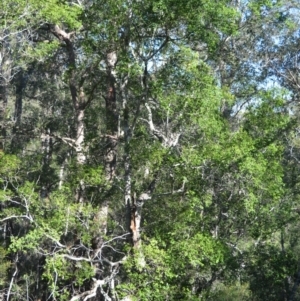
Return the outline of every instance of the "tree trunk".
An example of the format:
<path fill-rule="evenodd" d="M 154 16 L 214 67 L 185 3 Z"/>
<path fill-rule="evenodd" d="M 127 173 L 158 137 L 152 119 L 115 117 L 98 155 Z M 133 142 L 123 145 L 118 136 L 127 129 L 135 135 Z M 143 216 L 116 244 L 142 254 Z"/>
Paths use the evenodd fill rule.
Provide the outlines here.
<path fill-rule="evenodd" d="M 10 47 L 9 43 L 6 39 L 2 39 L 2 43 L 0 51 L 0 149 L 4 149 L 4 143 L 6 135 L 6 127 L 5 123 L 6 123 L 5 119 L 7 118 L 6 113 L 7 104 L 8 100 L 8 86 L 11 79 L 11 70 L 12 62 L 10 59 Z M 5 31 L 1 34 L 5 35 Z"/>
<path fill-rule="evenodd" d="M 76 57 L 73 43 L 71 40 L 72 33 L 67 33 L 58 26 L 56 25 L 51 27 L 51 32 L 61 41 L 65 42 L 67 50 L 68 55 L 70 75 L 69 82 L 69 87 L 73 105 L 73 108 L 75 112 L 76 136 L 73 141 L 76 154 L 76 159 L 78 164 L 82 165 L 86 163 L 86 156 L 84 150 L 84 138 L 85 140 L 84 123 L 85 109 L 88 104 L 88 102 L 85 97 L 83 86 L 78 86 L 78 81 L 76 78 L 77 74 L 76 71 Z M 85 187 L 84 182 L 80 179 L 75 195 L 77 202 L 84 202 L 84 193 Z"/>
<path fill-rule="evenodd" d="M 22 140 L 20 135 L 19 135 L 22 128 L 20 127 L 21 123 L 23 104 L 23 92 L 25 88 L 26 83 L 25 80 L 23 70 L 20 70 L 17 74 L 14 79 L 15 83 L 15 105 L 13 119 L 15 123 L 13 129 L 13 133 L 12 144 L 13 148 L 21 148 L 22 146 Z"/>
<path fill-rule="evenodd" d="M 118 134 L 118 120 L 116 100 L 115 74 L 115 68 L 117 61 L 117 55 L 114 51 L 108 53 L 106 58 L 107 70 L 107 94 L 105 98 L 106 106 L 106 144 L 105 161 L 105 165 L 106 177 L 108 181 L 112 181 L 115 176 L 116 162 L 117 132 Z"/>
<path fill-rule="evenodd" d="M 16 76 L 15 80 L 16 94 L 15 103 L 14 120 L 17 126 L 18 125 L 19 125 L 21 121 L 22 112 L 23 102 L 23 93 L 25 85 L 23 70 L 21 70 Z"/>
<path fill-rule="evenodd" d="M 0 113 L 0 150 L 4 149 L 5 140 L 6 134 L 6 129 L 5 122 L 6 116 L 7 98 L 7 87 L 5 82 L 2 78 L 2 80 L 0 80 L 0 100 L 1 104 Z"/>

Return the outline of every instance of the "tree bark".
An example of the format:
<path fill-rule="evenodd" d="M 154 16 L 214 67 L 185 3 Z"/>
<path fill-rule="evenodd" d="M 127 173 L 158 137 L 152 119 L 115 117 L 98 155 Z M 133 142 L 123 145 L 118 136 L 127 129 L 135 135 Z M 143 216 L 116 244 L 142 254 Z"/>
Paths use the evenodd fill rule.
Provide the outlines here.
<path fill-rule="evenodd" d="M 4 148 L 6 133 L 5 119 L 7 103 L 7 87 L 5 81 L 0 79 L 0 100 L 1 104 L 0 113 L 0 150 L 4 149 Z"/>
<path fill-rule="evenodd" d="M 76 153 L 76 160 L 79 165 L 84 165 L 86 162 L 86 156 L 84 150 L 85 129 L 84 125 L 85 109 L 89 102 L 86 99 L 83 86 L 78 85 L 78 80 L 76 80 L 76 56 L 73 43 L 71 39 L 72 33 L 67 33 L 58 26 L 56 25 L 51 27 L 51 31 L 59 40 L 63 41 L 66 45 L 68 55 L 70 76 L 69 79 L 69 87 L 74 110 L 75 112 L 76 136 L 74 139 L 74 146 Z M 84 202 L 84 194 L 85 186 L 83 182 L 84 181 L 80 181 L 76 190 L 76 198 L 78 202 Z"/>
<path fill-rule="evenodd" d="M 16 85 L 16 94 L 15 103 L 14 120 L 16 124 L 20 124 L 21 120 L 23 103 L 23 92 L 25 83 L 24 79 L 23 70 L 21 70 L 17 75 L 15 79 Z"/>
<path fill-rule="evenodd" d="M 106 108 L 106 134 L 107 132 L 106 140 L 105 165 L 106 177 L 108 181 L 112 181 L 115 176 L 116 166 L 116 157 L 117 139 L 113 138 L 115 137 L 117 138 L 118 128 L 118 120 L 116 100 L 115 73 L 115 69 L 117 61 L 117 53 L 114 51 L 107 53 L 106 60 L 107 68 L 106 66 L 107 74 L 107 93 L 105 98 Z"/>
<path fill-rule="evenodd" d="M 6 115 L 6 111 L 8 100 L 8 86 L 12 76 L 11 75 L 12 71 L 11 73 L 12 62 L 10 58 L 10 48 L 9 43 L 6 38 L 2 39 L 2 43 L 0 51 L 0 107 L 0 143 L 0 149 L 4 149 L 4 143 L 6 135 L 6 128 L 5 123 Z M 5 31 L 1 34 L 5 35 Z"/>

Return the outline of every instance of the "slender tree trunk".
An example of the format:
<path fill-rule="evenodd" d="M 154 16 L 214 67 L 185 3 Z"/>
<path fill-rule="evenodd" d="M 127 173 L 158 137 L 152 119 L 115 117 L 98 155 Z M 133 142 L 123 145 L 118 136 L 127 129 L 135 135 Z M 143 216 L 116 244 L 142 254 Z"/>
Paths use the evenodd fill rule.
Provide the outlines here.
<path fill-rule="evenodd" d="M 0 149 L 4 149 L 4 143 L 6 136 L 6 128 L 5 124 L 7 103 L 8 103 L 8 86 L 11 79 L 11 70 L 12 62 L 10 59 L 10 53 L 9 49 L 10 49 L 9 43 L 7 39 L 3 39 L 0 51 Z M 5 36 L 5 31 L 4 34 Z"/>
<path fill-rule="evenodd" d="M 86 162 L 86 156 L 84 150 L 84 145 L 83 147 L 85 136 L 84 119 L 85 111 L 81 109 L 78 109 L 76 112 L 76 140 L 75 145 L 77 161 L 78 164 L 85 164 Z"/>
<path fill-rule="evenodd" d="M 76 65 L 76 57 L 73 43 L 71 39 L 72 33 L 67 33 L 58 26 L 56 25 L 51 27 L 51 32 L 61 41 L 65 42 L 68 54 L 70 75 L 69 82 L 69 87 L 73 105 L 76 128 L 76 136 L 74 139 L 74 146 L 76 153 L 76 160 L 79 165 L 84 165 L 86 162 L 86 156 L 84 151 L 85 127 L 84 125 L 85 109 L 88 103 L 86 99 L 83 87 L 78 85 Z M 84 202 L 84 194 L 85 186 L 84 182 L 80 179 L 75 195 L 77 202 Z"/>
<path fill-rule="evenodd" d="M 117 61 L 117 55 L 114 51 L 108 53 L 106 58 L 107 70 L 107 94 L 105 98 L 106 106 L 106 142 L 105 162 L 105 166 L 106 176 L 107 180 L 112 181 L 115 176 L 116 166 L 116 154 L 117 142 L 118 124 L 118 120 L 116 98 L 115 75 L 115 68 Z"/>
<path fill-rule="evenodd" d="M 6 110 L 8 97 L 7 86 L 6 82 L 2 78 L 2 81 L 0 78 L 0 98 L 1 104 L 0 113 L 1 111 L 0 119 L 1 117 L 1 122 L 4 121 L 4 118 Z"/>
<path fill-rule="evenodd" d="M 25 82 L 23 70 L 21 70 L 16 76 L 15 80 L 16 94 L 15 103 L 14 120 L 17 126 L 18 125 L 19 125 L 21 121 L 22 112 L 23 106 L 23 93 L 25 86 Z"/>
<path fill-rule="evenodd" d="M 106 122 L 105 155 L 104 159 L 105 173 L 106 179 L 108 182 L 112 182 L 115 176 L 116 168 L 117 139 L 118 127 L 118 120 L 116 100 L 115 73 L 115 68 L 117 61 L 117 53 L 113 51 L 108 53 L 106 57 L 107 85 L 107 92 L 105 97 L 106 113 Z M 105 201 L 101 203 L 99 211 L 96 218 L 98 223 L 101 225 L 99 230 L 100 234 L 106 234 L 107 230 L 107 224 L 109 203 L 108 200 L 103 200 Z"/>
<path fill-rule="evenodd" d="M 51 171 L 50 167 L 52 155 L 53 147 L 53 141 L 51 135 L 50 129 L 46 129 L 45 134 L 44 132 L 41 136 L 41 140 L 43 156 L 42 169 L 42 173 L 40 178 L 40 182 L 42 186 L 40 193 L 41 198 L 45 200 L 47 199 L 48 201 L 50 190 L 52 178 L 51 180 Z"/>
<path fill-rule="evenodd" d="M 7 98 L 8 100 L 7 93 L 7 86 L 4 80 L 3 79 L 1 80 L 0 78 L 0 101 L 1 105 L 0 110 L 0 149 L 4 149 L 5 140 L 6 136 L 6 131 L 5 120 L 6 116 Z"/>
<path fill-rule="evenodd" d="M 124 155 L 125 182 L 125 192 L 124 194 L 125 204 L 127 211 L 127 220 L 128 228 L 131 232 L 132 236 L 132 244 L 135 249 L 139 248 L 141 244 L 140 237 L 141 211 L 141 205 L 136 199 L 136 195 L 132 193 L 132 181 L 131 166 L 130 145 L 131 135 L 132 135 L 130 126 L 129 125 L 129 112 L 127 108 L 126 102 L 124 100 L 124 136 L 125 140 Z"/>
<path fill-rule="evenodd" d="M 11 142 L 13 147 L 13 148 L 17 148 L 17 149 L 22 147 L 22 140 L 25 139 L 20 137 L 23 137 L 19 135 L 22 130 L 21 126 L 20 128 L 21 123 L 23 106 L 23 93 L 26 84 L 24 76 L 24 71 L 20 70 L 16 75 L 14 79 L 15 87 L 15 105 L 13 117 L 14 122 L 13 131 L 13 137 Z"/>
<path fill-rule="evenodd" d="M 44 165 L 47 170 L 49 166 L 52 154 L 52 147 L 53 143 L 51 135 L 50 129 L 48 129 L 47 128 L 46 133 L 42 134 L 41 138 L 42 142 L 42 150 L 44 155 L 43 160 L 43 167 Z"/>
<path fill-rule="evenodd" d="M 80 165 L 84 165 L 86 162 L 86 156 L 84 151 L 84 147 L 83 145 L 85 136 L 84 129 L 84 115 L 85 111 L 82 109 L 77 109 L 76 112 L 76 137 L 75 146 L 77 162 Z M 84 180 L 80 180 L 79 183 L 78 187 L 76 191 L 76 197 L 77 201 L 81 203 L 84 202 L 85 186 Z"/>
<path fill-rule="evenodd" d="M 124 164 L 125 176 L 124 178 L 125 182 L 124 197 L 127 219 L 127 225 L 128 229 L 131 233 L 131 241 L 134 251 L 136 260 L 137 268 L 141 269 L 145 266 L 145 262 L 144 255 L 141 248 L 141 239 L 140 230 L 141 226 L 142 206 L 144 201 L 143 194 L 137 198 L 135 193 L 132 192 L 132 177 L 131 160 L 131 156 L 130 141 L 132 137 L 132 128 L 130 125 L 130 118 L 128 106 L 127 102 L 128 102 L 126 90 L 126 83 L 124 83 L 121 88 L 121 93 L 123 104 L 123 127 L 125 144 L 124 147 Z"/>
<path fill-rule="evenodd" d="M 61 189 L 64 182 L 64 178 L 65 168 L 68 161 L 67 156 L 62 163 L 61 163 L 59 175 L 59 189 Z"/>
<path fill-rule="evenodd" d="M 131 177 L 131 169 L 130 150 L 130 146 L 131 132 L 129 126 L 129 115 L 126 102 L 127 101 L 123 100 L 124 112 L 124 136 L 125 140 L 124 155 L 124 159 L 125 181 L 125 186 L 124 197 L 125 205 L 127 212 L 126 211 L 127 219 L 127 227 L 132 234 L 132 237 L 135 231 L 136 227 L 135 218 L 135 205 L 134 196 L 132 196 L 131 185 L 132 180 Z"/>

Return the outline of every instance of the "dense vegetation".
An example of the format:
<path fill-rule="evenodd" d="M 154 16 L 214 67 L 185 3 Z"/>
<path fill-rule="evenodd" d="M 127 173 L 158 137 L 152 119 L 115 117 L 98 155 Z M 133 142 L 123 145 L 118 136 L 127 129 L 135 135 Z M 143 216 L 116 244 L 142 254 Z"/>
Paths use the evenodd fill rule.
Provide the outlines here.
<path fill-rule="evenodd" d="M 0 300 L 15 301 L 78 300 L 128 301 L 141 300 L 199 300 L 300 301 L 300 221 L 300 178 L 299 99 L 300 95 L 299 22 L 299 1 L 157 0 L 46 0 L 2 0 L 0 6 L 0 258 Z"/>

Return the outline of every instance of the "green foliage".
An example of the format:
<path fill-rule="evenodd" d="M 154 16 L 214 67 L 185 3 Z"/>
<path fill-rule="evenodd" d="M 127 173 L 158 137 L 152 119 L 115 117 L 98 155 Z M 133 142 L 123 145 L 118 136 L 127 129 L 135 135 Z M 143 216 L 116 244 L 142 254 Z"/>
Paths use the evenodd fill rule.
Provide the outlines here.
<path fill-rule="evenodd" d="M 298 229 L 299 193 L 299 169 L 298 108 L 288 104 L 298 97 L 298 78 L 292 66 L 298 54 L 297 36 L 290 25 L 293 18 L 280 12 L 286 9 L 275 1 L 201 1 L 197 0 L 99 1 L 72 3 L 60 0 L 40 1 L 4 1 L 0 10 L 1 56 L 3 70 L 0 82 L 1 108 L 0 112 L 1 136 L 5 150 L 0 152 L 0 227 L 5 230 L 0 239 L 0 287 L 6 292 L 11 285 L 11 298 L 68 300 L 89 291 L 96 280 L 104 280 L 105 284 L 98 288 L 96 299 L 122 299 L 130 296 L 134 300 L 289 300 L 293 285 L 297 284 L 299 241 Z M 141 214 L 140 245 L 132 248 L 132 231 L 137 212 Z M 59 39 L 52 31 L 54 24 L 70 36 L 70 40 Z M 107 54 L 115 51 L 117 62 L 115 68 L 107 65 Z M 78 164 L 77 143 L 85 151 L 86 161 Z M 82 138 L 79 133 L 78 111 L 84 113 Z M 117 123 L 115 133 L 107 132 L 109 119 Z M 137 206 L 124 206 L 124 196 L 128 202 L 130 193 Z M 12 279 L 12 263 L 18 268 L 18 274 Z M 10 113 L 20 107 L 20 120 Z M 277 82 L 278 88 L 270 87 L 271 79 Z M 146 195 L 149 199 L 143 202 L 136 198 Z M 289 49 L 283 49 L 286 41 Z"/>
<path fill-rule="evenodd" d="M 0 286 L 1 288 L 5 287 L 5 285 L 7 281 L 7 275 L 8 271 L 11 266 L 11 264 L 7 257 L 7 251 L 5 248 L 1 247 L 0 250 Z"/>
<path fill-rule="evenodd" d="M 82 11 L 80 7 L 75 5 L 71 5 L 66 2 L 67 1 L 51 0 L 43 3 L 38 1 L 33 0 L 27 1 L 22 0 L 14 1 L 4 0 L 1 5 L 2 9 L 2 12 L 4 16 L 2 25 L 12 25 L 16 27 L 25 26 L 28 22 L 32 26 L 36 27 L 41 20 L 44 24 L 48 22 L 54 24 L 65 24 L 73 29 L 79 28 L 82 25 L 78 19 Z M 22 16 L 22 18 L 14 19 L 15 16 Z"/>
<path fill-rule="evenodd" d="M 34 47 L 34 48 L 29 45 L 24 54 L 23 57 L 28 62 L 36 61 L 37 60 L 39 61 L 44 60 L 53 56 L 57 50 L 60 44 L 56 41 L 48 41 L 44 43 L 40 43 Z"/>
<path fill-rule="evenodd" d="M 278 300 L 278 297 L 282 296 L 283 297 L 286 292 L 286 280 L 289 275 L 293 275 L 296 271 L 297 267 L 297 261 L 292 252 L 285 252 L 274 246 L 270 245 L 260 246 L 260 247 L 253 251 L 251 263 L 249 267 L 249 272 L 250 280 L 249 278 L 250 288 L 254 295 L 260 300 L 267 298 L 270 300 Z"/>
<path fill-rule="evenodd" d="M 20 159 L 18 159 L 15 155 L 11 155 L 0 152 L 0 175 L 3 177 L 10 177 L 15 176 L 16 173 L 20 163 Z"/>
<path fill-rule="evenodd" d="M 176 287 L 172 285 L 171 281 L 177 277 L 172 270 L 170 263 L 172 260 L 166 249 L 161 247 L 158 241 L 151 239 L 145 243 L 142 250 L 137 250 L 137 255 L 126 261 L 125 266 L 126 274 L 128 278 L 129 282 L 119 285 L 117 288 L 121 295 L 128 293 L 138 300 L 163 300 L 174 295 Z M 146 264 L 142 270 L 140 270 L 138 259 L 141 254 L 146 262 Z"/>
<path fill-rule="evenodd" d="M 210 293 L 209 298 L 206 300 L 217 301 L 229 301 L 236 300 L 245 301 L 254 300 L 250 297 L 251 295 L 249 288 L 247 284 L 243 284 L 235 283 L 237 284 L 229 285 L 221 285 L 217 287 L 214 291 Z"/>
<path fill-rule="evenodd" d="M 94 270 L 91 265 L 86 262 L 77 262 L 76 265 L 67 260 L 63 257 L 59 255 L 47 259 L 45 266 L 45 270 L 43 276 L 53 288 L 54 295 L 59 295 L 59 292 L 57 290 L 60 282 L 66 282 L 71 280 L 76 285 L 83 285 L 84 281 L 89 279 L 95 274 Z"/>

